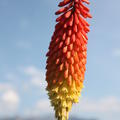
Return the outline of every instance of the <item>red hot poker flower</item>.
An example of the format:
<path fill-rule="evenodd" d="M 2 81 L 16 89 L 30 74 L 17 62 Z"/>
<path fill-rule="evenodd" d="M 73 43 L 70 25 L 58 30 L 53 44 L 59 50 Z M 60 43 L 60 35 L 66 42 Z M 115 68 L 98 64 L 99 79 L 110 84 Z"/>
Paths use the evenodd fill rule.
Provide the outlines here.
<path fill-rule="evenodd" d="M 83 88 L 83 84 L 86 67 L 85 68 L 86 63 L 87 51 L 87 45 L 88 39 L 87 34 L 90 30 L 89 29 L 90 24 L 89 26 L 88 22 L 83 18 L 90 18 L 92 17 L 89 12 L 89 8 L 88 8 L 83 4 L 87 4 L 91 3 L 87 0 L 62 0 L 64 1 L 60 2 L 58 6 L 61 7 L 55 14 L 60 16 L 56 19 L 57 23 L 55 27 L 55 31 L 52 37 L 52 39 L 50 43 L 49 50 L 47 54 L 47 63 L 46 70 L 47 68 L 46 76 L 46 80 L 48 84 L 47 88 L 49 97 L 51 101 L 51 105 L 53 106 L 55 111 L 55 115 L 58 120 L 66 120 L 68 119 L 68 115 L 73 103 L 75 103 L 79 101 L 79 97 L 81 93 L 81 89 Z"/>

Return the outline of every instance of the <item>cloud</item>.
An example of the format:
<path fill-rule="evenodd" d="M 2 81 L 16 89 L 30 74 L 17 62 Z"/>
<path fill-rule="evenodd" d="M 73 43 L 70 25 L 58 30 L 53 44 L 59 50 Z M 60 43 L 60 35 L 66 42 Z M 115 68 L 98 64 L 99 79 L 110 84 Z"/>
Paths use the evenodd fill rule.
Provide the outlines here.
<path fill-rule="evenodd" d="M 74 104 L 71 112 L 72 116 L 76 116 L 76 115 L 80 117 L 80 115 L 87 114 L 89 113 L 92 117 L 98 117 L 103 115 L 103 113 L 105 118 L 106 116 L 106 118 L 110 116 L 110 114 L 114 115 L 114 113 L 120 113 L 120 99 L 116 97 L 112 96 L 110 97 L 106 97 L 99 100 L 96 100 L 88 98 L 83 98 L 83 99 L 81 98 L 80 102 L 78 104 Z M 54 114 L 53 107 L 51 107 L 50 102 L 50 100 L 46 99 L 42 99 L 38 101 L 34 106 L 35 107 L 31 109 L 27 109 L 25 113 L 25 114 L 29 116 L 39 116 L 47 114 Z M 42 110 L 42 114 L 41 112 Z"/>
<path fill-rule="evenodd" d="M 1 83 L 0 84 L 0 92 L 11 89 L 13 87 L 11 85 L 6 83 L 7 84 Z"/>
<path fill-rule="evenodd" d="M 79 104 L 77 104 L 77 109 L 78 107 L 79 111 L 86 112 L 91 112 L 89 113 L 94 112 L 104 113 L 107 112 L 105 113 L 110 112 L 120 112 L 120 99 L 116 98 L 118 97 L 110 96 L 112 97 L 108 97 L 97 100 L 91 99 L 86 98 L 85 100 L 85 98 L 80 100 Z"/>
<path fill-rule="evenodd" d="M 37 68 L 33 66 L 29 66 L 29 67 L 24 68 L 24 72 L 27 76 L 28 74 L 29 79 L 30 77 L 31 84 L 37 87 L 45 88 L 46 84 L 45 79 L 45 72 L 44 71 Z"/>
<path fill-rule="evenodd" d="M 34 66 L 29 66 L 25 67 L 20 67 L 22 68 L 18 70 L 15 75 L 18 79 L 19 80 L 14 82 L 23 81 L 25 82 L 22 82 L 22 91 L 24 87 L 28 90 L 27 95 L 26 92 L 22 93 L 23 94 L 26 96 L 28 95 L 28 97 L 37 93 L 39 94 L 38 100 L 36 103 L 36 98 L 34 102 L 31 102 L 30 106 L 25 106 L 25 108 L 23 108 L 23 112 L 22 113 L 26 116 L 32 116 L 34 117 L 43 115 L 48 114 L 54 114 L 53 107 L 50 106 L 50 100 L 47 99 L 47 96 L 45 92 L 46 83 L 45 78 L 45 71 L 38 68 Z M 111 114 L 115 116 L 116 115 L 114 114 L 119 115 L 118 113 L 120 113 L 120 99 L 116 97 L 112 96 L 108 96 L 110 97 L 106 97 L 99 99 L 81 98 L 80 97 L 80 102 L 77 104 L 73 105 L 73 109 L 72 109 L 71 113 L 73 116 L 76 115 L 78 116 L 87 114 L 87 116 L 90 115 L 93 117 L 100 117 L 102 120 L 101 116 L 110 116 L 110 114 Z M 14 114 L 16 112 L 19 105 L 20 99 L 18 93 L 14 90 L 12 86 L 8 84 L 0 84 L 0 90 L 4 92 L 3 93 L 2 97 L 0 97 L 0 106 L 1 110 L 3 109 L 3 105 L 6 107 L 4 104 L 6 104 L 9 108 L 5 108 L 8 110 L 10 110 L 12 105 L 14 108 L 12 109 Z M 9 92 L 11 93 L 7 92 L 10 91 L 12 90 L 15 92 Z M 111 119 L 108 120 L 112 120 L 112 117 Z M 17 84 L 15 83 L 14 83 L 15 85 Z M 19 89 L 18 87 L 17 89 Z M 31 99 L 33 99 L 32 97 Z M 13 73 L 14 75 L 14 72 Z M 15 99 L 12 99 L 13 98 Z M 23 99 L 24 101 L 24 98 Z M 10 105 L 7 105 L 8 104 Z"/>
<path fill-rule="evenodd" d="M 113 56 L 118 57 L 120 57 L 120 48 L 117 48 L 113 50 Z"/>
<path fill-rule="evenodd" d="M 102 120 L 119 120 L 120 118 L 119 114 L 120 112 L 120 98 L 118 98 L 114 96 L 106 96 L 106 97 L 98 99 L 94 100 L 96 99 L 85 98 L 81 98 L 79 104 L 77 104 L 73 105 L 73 108 L 71 113 L 74 117 L 75 115 L 79 116 L 86 116 L 87 114 L 87 117 L 94 117 L 98 118 Z"/>
<path fill-rule="evenodd" d="M 6 92 L 2 95 L 1 100 L 2 98 L 2 102 L 3 101 L 6 103 L 11 104 L 16 106 L 17 104 L 18 106 L 19 101 L 19 97 L 17 93 L 15 91 L 11 90 L 10 90 Z"/>
<path fill-rule="evenodd" d="M 29 87 L 34 86 L 34 87 L 45 88 L 46 84 L 45 77 L 45 71 L 38 68 L 34 66 L 29 66 L 25 67 L 20 67 L 16 73 L 13 73 L 15 72 L 5 74 L 5 79 L 15 81 L 13 82 L 23 81 L 23 87 L 25 84 L 25 88 L 27 87 L 28 89 L 28 84 L 30 86 Z M 29 79 L 29 83 L 28 82 Z M 27 82 L 27 85 L 26 84 Z"/>
<path fill-rule="evenodd" d="M 22 98 L 22 102 L 25 101 L 25 97 L 21 98 L 20 99 L 18 92 L 17 94 L 17 90 L 20 91 L 21 95 L 24 96 L 30 97 L 36 93 L 36 97 L 40 97 L 42 96 L 43 98 L 47 96 L 45 92 L 46 83 L 45 78 L 45 74 L 44 70 L 42 70 L 34 66 L 28 66 L 26 67 L 18 67 L 16 71 L 15 72 L 13 71 L 9 72 L 4 75 L 4 78 L 9 81 L 6 81 L 6 83 L 0 83 L 0 115 L 4 116 L 16 115 L 19 108 L 20 102 Z M 37 114 L 41 105 L 40 104 L 38 108 L 38 103 L 36 103 L 33 114 Z M 31 108 L 34 101 L 34 99 L 28 107 L 30 107 Z M 22 114 L 23 114 L 25 109 L 23 106 L 23 110 Z M 19 86 L 22 85 L 21 87 Z M 47 102 L 46 104 L 48 105 Z M 29 114 L 29 109 L 28 112 Z M 43 107 L 42 108 L 43 110 Z M 5 111 L 7 112 L 4 112 Z"/>
<path fill-rule="evenodd" d="M 34 117 L 39 116 L 37 117 L 51 114 L 53 114 L 54 110 L 53 112 L 53 108 L 52 108 L 48 99 L 40 99 L 39 102 L 38 100 L 36 104 L 35 104 L 33 108 L 26 109 L 24 113 L 25 116 Z M 42 112 L 41 113 L 41 111 L 42 111 Z"/>
<path fill-rule="evenodd" d="M 20 99 L 18 94 L 14 89 L 12 86 L 12 85 L 6 83 L 2 83 L 1 85 L 0 83 L 0 116 L 7 116 L 5 117 L 10 116 L 11 116 L 11 115 L 16 113 L 19 106 Z"/>
<path fill-rule="evenodd" d="M 31 93 L 33 96 L 34 92 L 35 92 L 37 96 L 44 96 L 42 97 L 46 96 L 45 97 L 47 96 L 46 93 L 45 89 L 47 85 L 46 86 L 45 75 L 45 71 L 38 68 L 34 66 L 29 66 L 25 67 L 18 67 L 15 72 L 13 71 L 6 73 L 4 76 L 5 79 L 9 81 L 5 81 L 11 83 L 14 87 L 16 89 L 21 90 L 19 91 L 23 94 L 21 95 L 29 96 Z M 21 88 L 20 86 L 21 84 Z"/>

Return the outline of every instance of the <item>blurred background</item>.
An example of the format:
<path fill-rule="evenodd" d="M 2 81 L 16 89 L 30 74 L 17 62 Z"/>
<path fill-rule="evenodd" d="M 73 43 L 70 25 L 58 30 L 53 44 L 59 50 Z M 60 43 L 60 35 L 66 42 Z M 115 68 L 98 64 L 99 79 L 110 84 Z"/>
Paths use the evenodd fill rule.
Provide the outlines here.
<path fill-rule="evenodd" d="M 62 0 L 0 0 L 0 119 L 2 120 L 6 119 L 10 120 L 14 119 L 15 120 L 27 119 L 32 120 L 54 120 L 54 113 L 53 109 L 50 105 L 47 94 L 45 90 L 46 84 L 45 77 L 45 73 L 46 59 L 45 55 L 48 50 L 49 43 L 51 39 L 52 34 L 54 30 L 55 20 L 56 16 L 54 14 L 58 9 L 57 4 Z M 89 39 L 88 46 L 88 51 L 87 68 L 85 80 L 84 84 L 85 88 L 83 89 L 79 104 L 74 105 L 70 114 L 70 120 L 120 120 L 120 34 L 120 5 L 120 0 L 99 0 L 95 1 L 91 1 L 90 7 L 93 18 L 94 19 L 88 20 L 91 25 L 91 31 L 88 35 Z"/>

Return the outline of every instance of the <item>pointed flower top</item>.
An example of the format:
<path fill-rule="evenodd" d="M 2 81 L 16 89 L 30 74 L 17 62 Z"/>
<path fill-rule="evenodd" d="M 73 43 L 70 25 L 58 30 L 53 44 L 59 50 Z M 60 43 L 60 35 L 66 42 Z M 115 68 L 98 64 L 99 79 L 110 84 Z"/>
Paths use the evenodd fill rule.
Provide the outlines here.
<path fill-rule="evenodd" d="M 88 39 L 87 34 L 90 30 L 89 27 L 89 23 L 84 19 L 88 18 L 92 18 L 92 17 L 89 12 L 90 10 L 85 6 L 85 2 L 86 4 L 90 4 L 91 3 L 87 0 L 62 0 L 64 1 L 60 2 L 58 6 L 61 7 L 55 14 L 60 16 L 56 19 L 57 24 L 55 26 L 55 30 L 50 43 L 49 50 L 47 54 L 47 63 L 46 70 L 47 68 L 46 76 L 46 80 L 48 84 L 47 88 L 49 97 L 51 101 L 52 106 L 54 106 L 56 117 L 60 120 L 66 120 L 65 117 L 66 115 L 68 119 L 68 113 L 70 110 L 72 106 L 72 104 L 78 102 L 79 97 L 81 92 L 82 87 L 83 89 L 83 83 L 85 74 L 86 66 L 85 68 L 87 56 L 87 45 Z"/>

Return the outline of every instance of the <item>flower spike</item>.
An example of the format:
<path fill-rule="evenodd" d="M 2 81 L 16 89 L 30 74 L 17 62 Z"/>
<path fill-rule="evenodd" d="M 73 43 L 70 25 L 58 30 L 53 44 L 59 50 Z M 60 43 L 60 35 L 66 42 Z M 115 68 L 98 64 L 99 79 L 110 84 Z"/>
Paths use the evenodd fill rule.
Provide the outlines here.
<path fill-rule="evenodd" d="M 87 0 L 62 0 L 64 1 L 60 2 L 58 6 L 61 7 L 55 14 L 60 16 L 56 19 L 57 23 L 55 27 L 55 30 L 50 43 L 49 50 L 46 56 L 47 56 L 47 63 L 46 70 L 47 68 L 46 75 L 46 80 L 48 84 L 46 90 L 47 88 L 49 99 L 51 100 L 51 104 L 54 108 L 55 112 L 55 117 L 59 120 L 68 120 L 69 112 L 71 109 L 73 103 L 75 103 L 79 102 L 79 96 L 81 95 L 81 91 L 83 87 L 83 83 L 85 75 L 87 54 L 87 45 L 88 39 L 87 34 L 90 30 L 89 29 L 89 25 L 85 18 L 92 18 L 92 17 L 89 12 L 90 10 L 85 6 L 85 2 L 86 4 L 90 4 L 91 3 Z"/>

